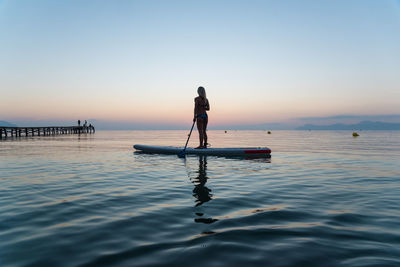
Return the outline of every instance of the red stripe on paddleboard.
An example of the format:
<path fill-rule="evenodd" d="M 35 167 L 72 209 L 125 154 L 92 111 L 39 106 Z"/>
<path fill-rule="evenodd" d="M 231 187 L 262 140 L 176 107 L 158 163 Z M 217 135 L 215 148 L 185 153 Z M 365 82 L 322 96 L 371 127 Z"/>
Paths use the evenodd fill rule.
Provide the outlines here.
<path fill-rule="evenodd" d="M 268 154 L 272 151 L 270 150 L 245 150 L 245 152 L 244 150 L 245 154 Z"/>

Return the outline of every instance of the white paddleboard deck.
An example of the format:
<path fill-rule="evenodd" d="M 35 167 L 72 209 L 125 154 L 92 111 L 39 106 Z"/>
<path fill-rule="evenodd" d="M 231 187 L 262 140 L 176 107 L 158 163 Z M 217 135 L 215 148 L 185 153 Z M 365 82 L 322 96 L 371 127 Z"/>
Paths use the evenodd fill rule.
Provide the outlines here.
<path fill-rule="evenodd" d="M 266 147 L 230 148 L 213 148 L 199 149 L 191 148 L 187 147 L 185 153 L 186 154 L 202 155 L 219 156 L 228 156 L 263 157 L 270 157 L 271 150 Z M 133 146 L 136 150 L 147 153 L 168 154 L 180 154 L 184 147 L 163 146 L 143 145 L 137 144 Z"/>

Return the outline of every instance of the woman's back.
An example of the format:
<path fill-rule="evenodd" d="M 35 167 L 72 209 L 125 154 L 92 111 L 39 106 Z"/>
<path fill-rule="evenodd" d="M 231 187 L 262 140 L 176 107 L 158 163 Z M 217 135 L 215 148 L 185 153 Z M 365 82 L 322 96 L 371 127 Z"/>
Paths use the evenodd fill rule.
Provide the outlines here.
<path fill-rule="evenodd" d="M 199 96 L 195 98 L 195 114 L 197 115 L 201 114 L 205 114 L 208 109 L 209 111 L 209 105 L 208 100 L 200 96 Z"/>

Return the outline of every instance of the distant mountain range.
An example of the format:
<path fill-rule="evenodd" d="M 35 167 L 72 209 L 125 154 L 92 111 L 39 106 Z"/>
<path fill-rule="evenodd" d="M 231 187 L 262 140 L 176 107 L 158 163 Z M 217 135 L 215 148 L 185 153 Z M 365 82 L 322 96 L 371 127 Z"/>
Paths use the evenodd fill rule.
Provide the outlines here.
<path fill-rule="evenodd" d="M 18 126 L 14 124 L 6 121 L 0 121 L 0 126 L 9 127 L 16 127 Z"/>
<path fill-rule="evenodd" d="M 297 127 L 296 130 L 400 130 L 400 123 L 393 123 L 374 121 L 376 122 L 370 121 L 361 121 L 360 123 L 354 124 L 345 124 L 339 123 L 327 125 L 322 125 L 306 124 L 303 126 Z"/>

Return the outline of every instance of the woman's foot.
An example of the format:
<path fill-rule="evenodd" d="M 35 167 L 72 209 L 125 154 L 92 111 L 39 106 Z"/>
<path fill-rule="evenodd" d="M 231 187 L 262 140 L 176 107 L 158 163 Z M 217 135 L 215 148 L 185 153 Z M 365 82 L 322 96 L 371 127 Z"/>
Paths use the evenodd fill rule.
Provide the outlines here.
<path fill-rule="evenodd" d="M 201 146 L 201 145 L 195 148 L 196 149 L 204 149 L 204 146 Z"/>

